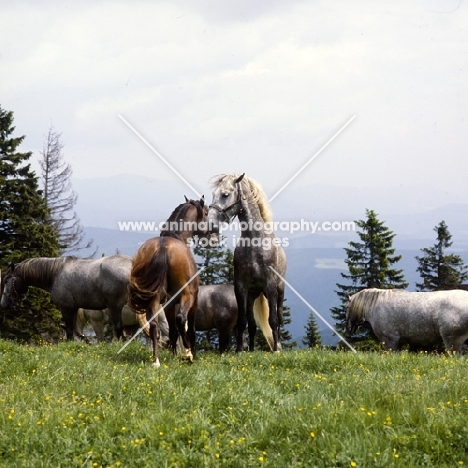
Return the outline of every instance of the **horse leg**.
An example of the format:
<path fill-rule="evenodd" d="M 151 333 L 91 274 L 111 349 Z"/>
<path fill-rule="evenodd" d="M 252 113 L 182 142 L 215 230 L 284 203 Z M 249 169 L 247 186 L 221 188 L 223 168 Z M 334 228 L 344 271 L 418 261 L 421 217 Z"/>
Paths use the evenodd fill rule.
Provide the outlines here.
<path fill-rule="evenodd" d="M 86 320 L 85 314 L 83 309 L 79 309 L 77 313 L 75 325 L 75 333 L 79 338 L 83 338 L 84 336 L 84 328 L 86 324 L 87 318 Z"/>
<path fill-rule="evenodd" d="M 272 351 L 279 351 L 280 347 L 280 340 L 279 325 L 277 305 L 278 303 L 278 296 L 277 291 L 276 287 L 269 287 L 267 292 L 267 296 L 269 311 L 269 324 L 272 331 L 273 337 L 273 347 Z"/>
<path fill-rule="evenodd" d="M 165 317 L 168 323 L 168 331 L 170 347 L 174 355 L 177 353 L 177 343 L 179 335 L 177 328 L 176 319 L 176 313 L 180 307 L 172 302 L 169 305 L 165 306 L 164 311 Z"/>
<path fill-rule="evenodd" d="M 159 301 L 157 301 L 157 308 L 152 306 L 156 305 L 153 303 L 149 309 L 146 314 L 146 318 L 149 323 L 149 334 L 151 338 L 153 347 L 153 365 L 156 367 L 160 367 L 160 364 L 158 356 L 159 327 L 158 320 L 153 316 L 158 312 L 159 306 Z"/>
<path fill-rule="evenodd" d="M 219 350 L 220 355 L 228 349 L 231 335 L 230 331 L 226 330 L 222 330 L 218 329 Z"/>
<path fill-rule="evenodd" d="M 102 343 L 105 339 L 104 331 L 105 325 L 105 315 L 104 317 L 105 312 L 101 310 L 101 317 L 102 318 L 98 319 L 95 317 L 91 317 L 90 320 L 91 325 L 95 333 L 97 341 Z"/>
<path fill-rule="evenodd" d="M 182 339 L 183 348 L 182 353 L 182 357 L 193 363 L 193 359 L 195 350 L 194 346 L 195 344 L 195 315 L 197 307 L 197 296 L 190 291 L 183 291 L 181 294 L 180 303 L 180 307 L 176 315 L 177 328 Z"/>
<path fill-rule="evenodd" d="M 119 305 L 113 305 L 112 307 L 108 307 L 108 309 L 111 319 L 113 326 L 114 337 L 119 340 L 124 337 L 123 332 L 122 311 L 122 307 Z"/>
<path fill-rule="evenodd" d="M 196 351 L 195 345 L 196 343 L 196 334 L 195 319 L 197 311 L 197 300 L 188 311 L 187 322 L 187 332 L 189 340 L 192 346 L 190 347 L 193 357 L 195 357 Z"/>
<path fill-rule="evenodd" d="M 278 340 L 279 338 L 278 345 L 279 349 L 283 349 L 281 347 L 281 327 L 283 324 L 283 315 L 284 293 L 284 284 L 282 281 L 277 287 L 277 307 L 278 329 Z"/>
<path fill-rule="evenodd" d="M 74 340 L 75 325 L 77 314 L 77 309 L 69 308 L 62 308 L 61 311 L 63 320 L 65 325 L 65 329 L 67 340 Z"/>
<path fill-rule="evenodd" d="M 237 283 L 235 286 L 235 294 L 237 302 L 238 310 L 237 324 L 236 325 L 237 331 L 236 348 L 236 352 L 242 352 L 244 343 L 243 338 L 244 332 L 247 325 L 247 299 L 248 293 L 246 289 L 242 284 Z M 253 311 L 252 314 L 253 317 Z"/>
<path fill-rule="evenodd" d="M 249 350 L 253 352 L 255 345 L 255 339 L 257 328 L 257 326 L 253 313 L 248 316 L 248 326 L 249 346 Z"/>

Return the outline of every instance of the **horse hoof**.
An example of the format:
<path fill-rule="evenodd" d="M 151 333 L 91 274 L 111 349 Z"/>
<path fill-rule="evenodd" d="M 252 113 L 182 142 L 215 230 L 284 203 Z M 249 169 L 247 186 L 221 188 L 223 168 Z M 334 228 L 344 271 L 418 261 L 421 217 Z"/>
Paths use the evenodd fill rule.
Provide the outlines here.
<path fill-rule="evenodd" d="M 193 363 L 193 355 L 191 351 L 190 350 L 186 350 L 182 356 L 182 358 L 188 361 L 190 362 L 188 363 Z"/>
<path fill-rule="evenodd" d="M 153 367 L 158 368 L 160 367 L 160 363 L 158 358 L 153 364 Z"/>

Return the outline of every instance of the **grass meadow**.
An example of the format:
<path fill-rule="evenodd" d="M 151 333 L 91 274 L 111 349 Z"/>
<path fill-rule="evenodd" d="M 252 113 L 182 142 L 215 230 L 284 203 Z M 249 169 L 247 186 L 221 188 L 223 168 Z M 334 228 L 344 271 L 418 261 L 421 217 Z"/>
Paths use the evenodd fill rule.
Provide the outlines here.
<path fill-rule="evenodd" d="M 238 354 L 198 353 L 192 366 L 162 350 L 162 368 L 152 368 L 149 348 L 134 341 L 120 354 L 121 343 L 90 345 L 73 342 L 31 348 L 0 340 L 0 466 L 31 467 L 318 467 L 451 467 L 468 465 L 468 386 L 466 358 L 447 355 L 333 352 L 325 349 L 288 351 L 280 353 L 249 352 Z"/>

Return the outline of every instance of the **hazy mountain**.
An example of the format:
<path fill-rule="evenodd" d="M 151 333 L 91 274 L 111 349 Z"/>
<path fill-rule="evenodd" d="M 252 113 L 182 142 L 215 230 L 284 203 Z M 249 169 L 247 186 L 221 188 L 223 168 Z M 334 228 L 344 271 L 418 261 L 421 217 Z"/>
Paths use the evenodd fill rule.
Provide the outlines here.
<path fill-rule="evenodd" d="M 297 187 L 290 185 L 273 200 L 272 205 L 275 220 L 304 220 L 317 222 L 328 221 L 351 221 L 364 218 L 366 208 L 375 210 L 381 219 L 403 240 L 420 239 L 432 239 L 434 226 L 444 218 L 456 242 L 468 242 L 468 204 L 461 203 L 458 195 L 437 190 L 428 186 L 419 186 L 388 188 L 337 187 L 324 185 L 316 185 Z M 164 221 L 176 206 L 184 201 L 184 194 L 191 198 L 197 198 L 184 183 L 177 179 L 173 183 L 134 175 L 121 175 L 107 178 L 81 179 L 73 179 L 73 187 L 78 196 L 77 211 L 83 225 L 90 226 L 117 229 L 119 221 Z M 196 187 L 205 197 L 208 203 L 211 201 L 211 190 L 206 183 L 203 188 Z M 274 195 L 274 190 L 264 189 L 269 196 Z M 327 233 L 326 237 L 334 237 L 337 233 Z"/>

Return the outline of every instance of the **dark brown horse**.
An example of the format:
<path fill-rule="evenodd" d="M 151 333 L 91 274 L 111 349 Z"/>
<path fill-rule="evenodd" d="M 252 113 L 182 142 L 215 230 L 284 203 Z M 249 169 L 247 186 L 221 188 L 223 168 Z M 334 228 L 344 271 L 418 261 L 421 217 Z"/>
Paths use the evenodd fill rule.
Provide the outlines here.
<path fill-rule="evenodd" d="M 147 320 L 150 324 L 150 335 L 153 343 L 154 365 L 159 368 L 158 350 L 159 328 L 157 316 L 161 311 L 161 305 L 164 305 L 164 312 L 169 324 L 169 336 L 173 352 L 176 351 L 177 340 L 180 334 L 184 348 L 182 355 L 192 363 L 195 350 L 195 315 L 197 310 L 198 280 L 196 264 L 189 247 L 190 238 L 196 234 L 202 238 L 206 233 L 206 222 L 207 212 L 203 196 L 200 201 L 188 200 L 176 208 L 167 221 L 165 228 L 158 237 L 151 238 L 142 245 L 134 257 L 130 276 L 128 305 L 137 313 L 146 313 Z"/>

